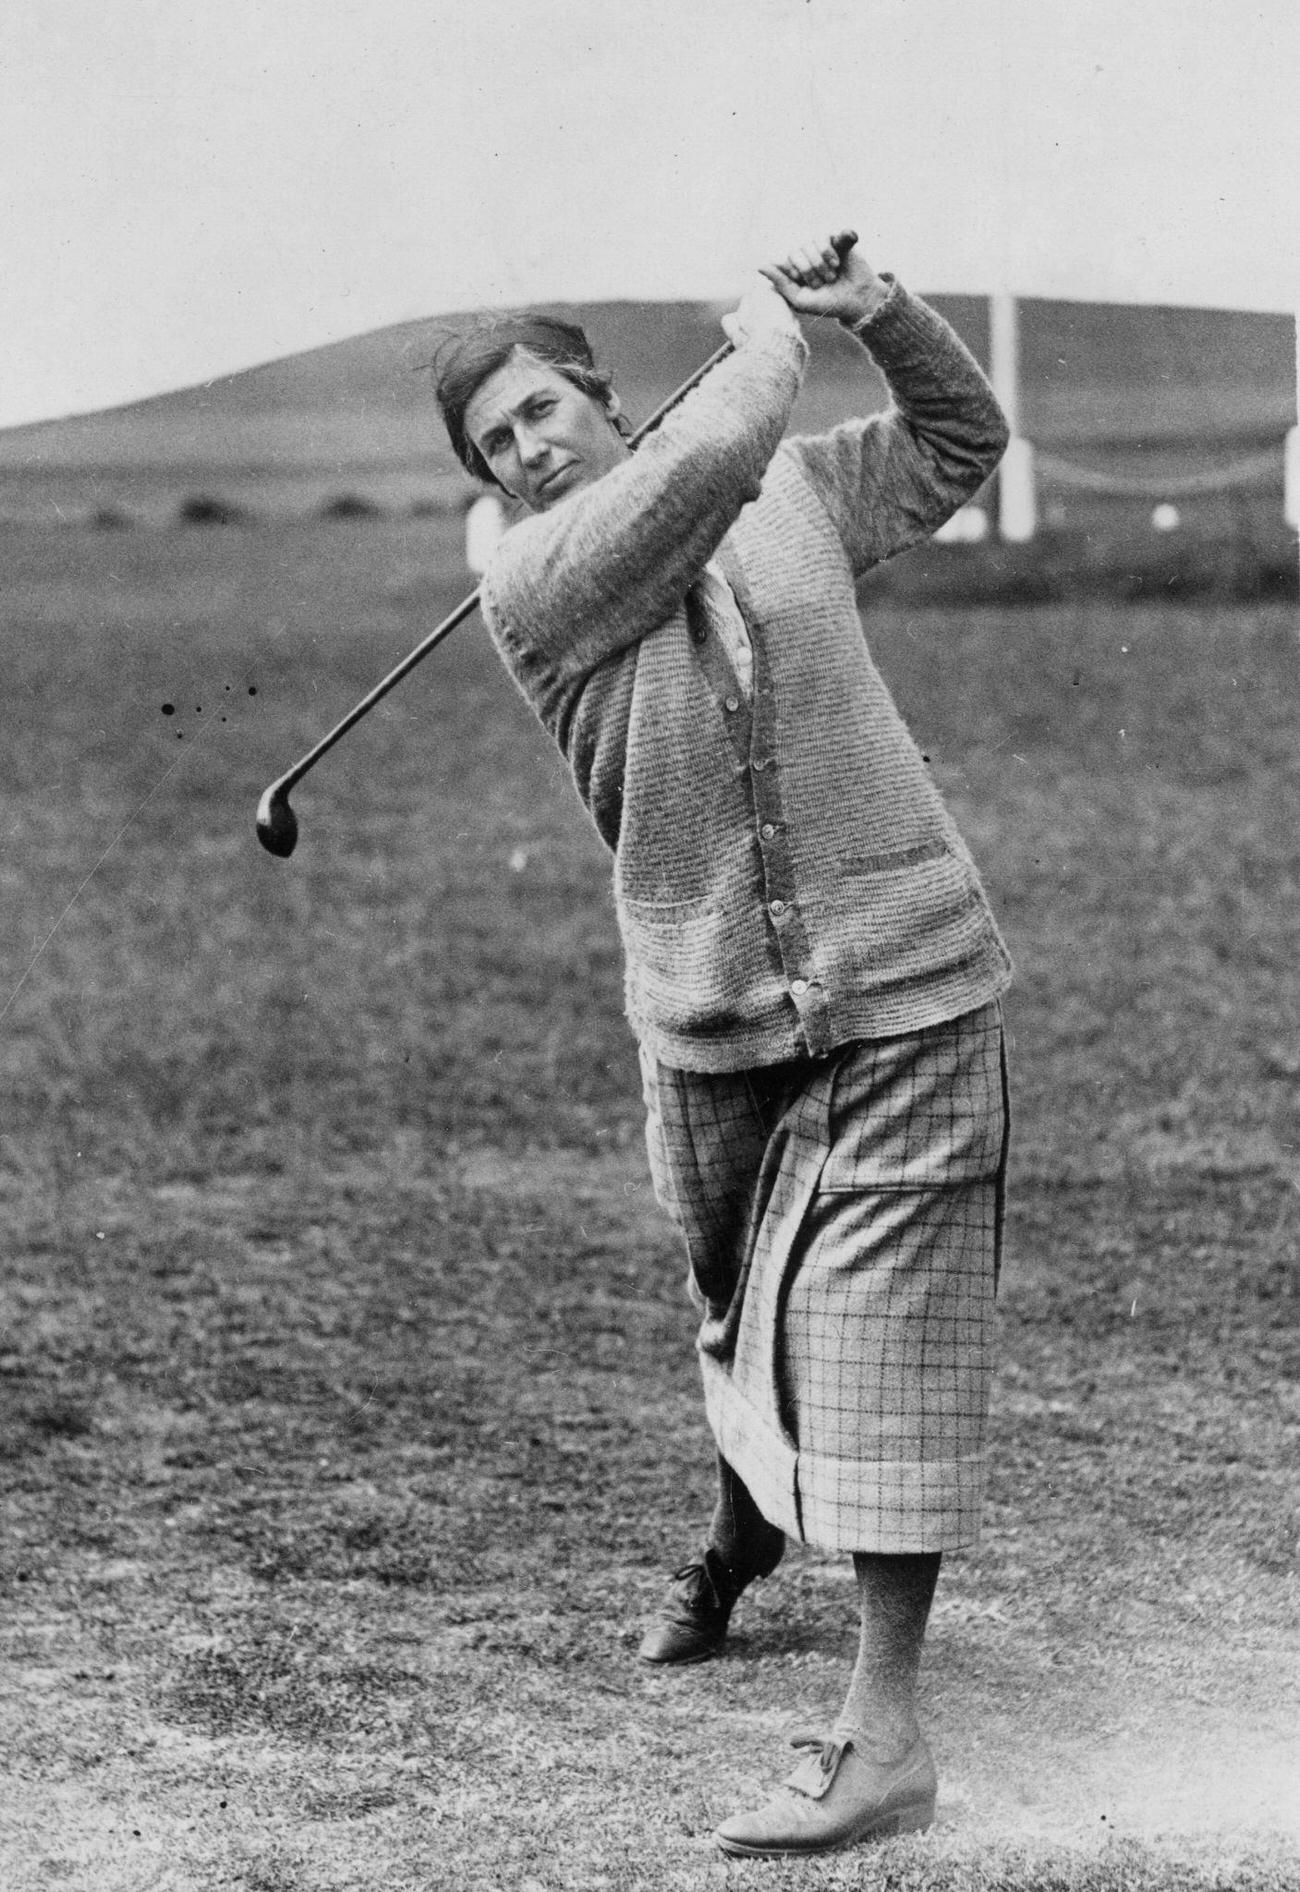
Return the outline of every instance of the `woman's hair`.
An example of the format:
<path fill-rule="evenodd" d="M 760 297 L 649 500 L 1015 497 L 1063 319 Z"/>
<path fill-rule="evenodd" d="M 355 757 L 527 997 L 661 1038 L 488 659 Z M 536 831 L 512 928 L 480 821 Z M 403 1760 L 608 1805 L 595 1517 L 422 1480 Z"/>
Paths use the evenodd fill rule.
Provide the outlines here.
<path fill-rule="evenodd" d="M 453 447 L 462 465 L 481 482 L 500 485 L 465 431 L 465 413 L 476 391 L 520 349 L 558 370 L 572 384 L 607 408 L 612 398 L 612 377 L 597 367 L 588 339 L 581 327 L 549 316 L 527 314 L 485 319 L 447 338 L 432 360 L 437 400 Z M 611 416 L 612 423 L 625 438 L 631 430 L 621 416 Z"/>

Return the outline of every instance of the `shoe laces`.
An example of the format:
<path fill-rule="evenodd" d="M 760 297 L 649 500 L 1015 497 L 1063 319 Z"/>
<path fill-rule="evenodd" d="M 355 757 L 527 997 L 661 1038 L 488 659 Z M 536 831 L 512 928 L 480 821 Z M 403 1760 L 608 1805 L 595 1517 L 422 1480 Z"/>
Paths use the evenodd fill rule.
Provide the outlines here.
<path fill-rule="evenodd" d="M 672 1582 L 689 1586 L 687 1590 L 687 1602 L 694 1607 L 719 1608 L 721 1601 L 706 1565 L 703 1561 L 696 1560 L 686 1563 L 672 1573 Z"/>
<path fill-rule="evenodd" d="M 828 1777 L 834 1773 L 847 1743 L 832 1736 L 826 1736 L 816 1733 L 806 1733 L 793 1736 L 790 1745 L 798 1750 L 819 1750 L 819 1763 L 823 1777 Z"/>

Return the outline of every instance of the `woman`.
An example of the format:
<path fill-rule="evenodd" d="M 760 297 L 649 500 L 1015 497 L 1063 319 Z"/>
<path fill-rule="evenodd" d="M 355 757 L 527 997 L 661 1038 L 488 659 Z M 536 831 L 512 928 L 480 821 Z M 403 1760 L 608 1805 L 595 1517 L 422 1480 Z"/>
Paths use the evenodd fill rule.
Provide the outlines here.
<path fill-rule="evenodd" d="M 786 1535 L 854 1556 L 861 1609 L 860 1656 L 836 1727 L 762 1809 L 727 1820 L 715 1836 L 733 1854 L 809 1854 L 930 1822 L 936 1775 L 914 1711 L 919 1657 L 942 1552 L 972 1543 L 978 1532 L 1006 1137 L 1000 998 L 1011 969 L 972 862 L 864 644 L 854 585 L 876 563 L 927 537 L 989 477 L 1007 441 L 1004 420 L 980 370 L 943 319 L 865 261 L 847 232 L 770 264 L 723 325 L 736 348 L 633 455 L 615 397 L 579 331 L 531 317 L 473 332 L 441 369 L 438 397 L 461 461 L 529 509 L 490 562 L 481 590 L 485 618 L 507 666 L 569 761 L 578 792 L 612 853 L 629 1017 L 640 1042 L 655 1193 L 684 1231 L 697 1303 L 706 1406 L 719 1451 L 719 1499 L 703 1553 L 682 1569 L 640 1652 L 648 1662 L 696 1661 L 720 1648 L 736 1598 L 778 1563 Z M 782 440 L 808 354 L 795 314 L 840 321 L 889 382 L 891 408 L 818 437 Z"/>

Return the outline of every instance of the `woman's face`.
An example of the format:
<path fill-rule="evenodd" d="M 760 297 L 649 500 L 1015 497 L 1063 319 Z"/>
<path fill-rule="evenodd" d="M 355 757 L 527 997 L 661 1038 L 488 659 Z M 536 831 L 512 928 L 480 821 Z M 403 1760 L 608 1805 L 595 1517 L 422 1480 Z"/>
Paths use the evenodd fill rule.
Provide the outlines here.
<path fill-rule="evenodd" d="M 465 411 L 465 432 L 501 486 L 534 511 L 544 511 L 568 494 L 602 477 L 627 457 L 628 446 L 612 424 L 618 402 L 608 408 L 570 382 L 557 369 L 519 348 L 510 359 L 476 390 Z"/>

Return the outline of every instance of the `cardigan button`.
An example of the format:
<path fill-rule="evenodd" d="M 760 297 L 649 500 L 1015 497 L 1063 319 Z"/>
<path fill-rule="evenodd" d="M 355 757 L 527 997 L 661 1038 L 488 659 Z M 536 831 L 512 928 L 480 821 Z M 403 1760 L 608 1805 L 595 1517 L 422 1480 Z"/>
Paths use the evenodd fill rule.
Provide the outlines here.
<path fill-rule="evenodd" d="M 769 910 L 773 917 L 780 917 L 786 910 L 786 903 L 779 899 L 775 899 L 770 903 Z"/>
<path fill-rule="evenodd" d="M 796 996 L 802 996 L 807 993 L 809 986 L 809 981 L 801 978 L 796 978 L 791 983 L 790 989 L 792 994 Z"/>

